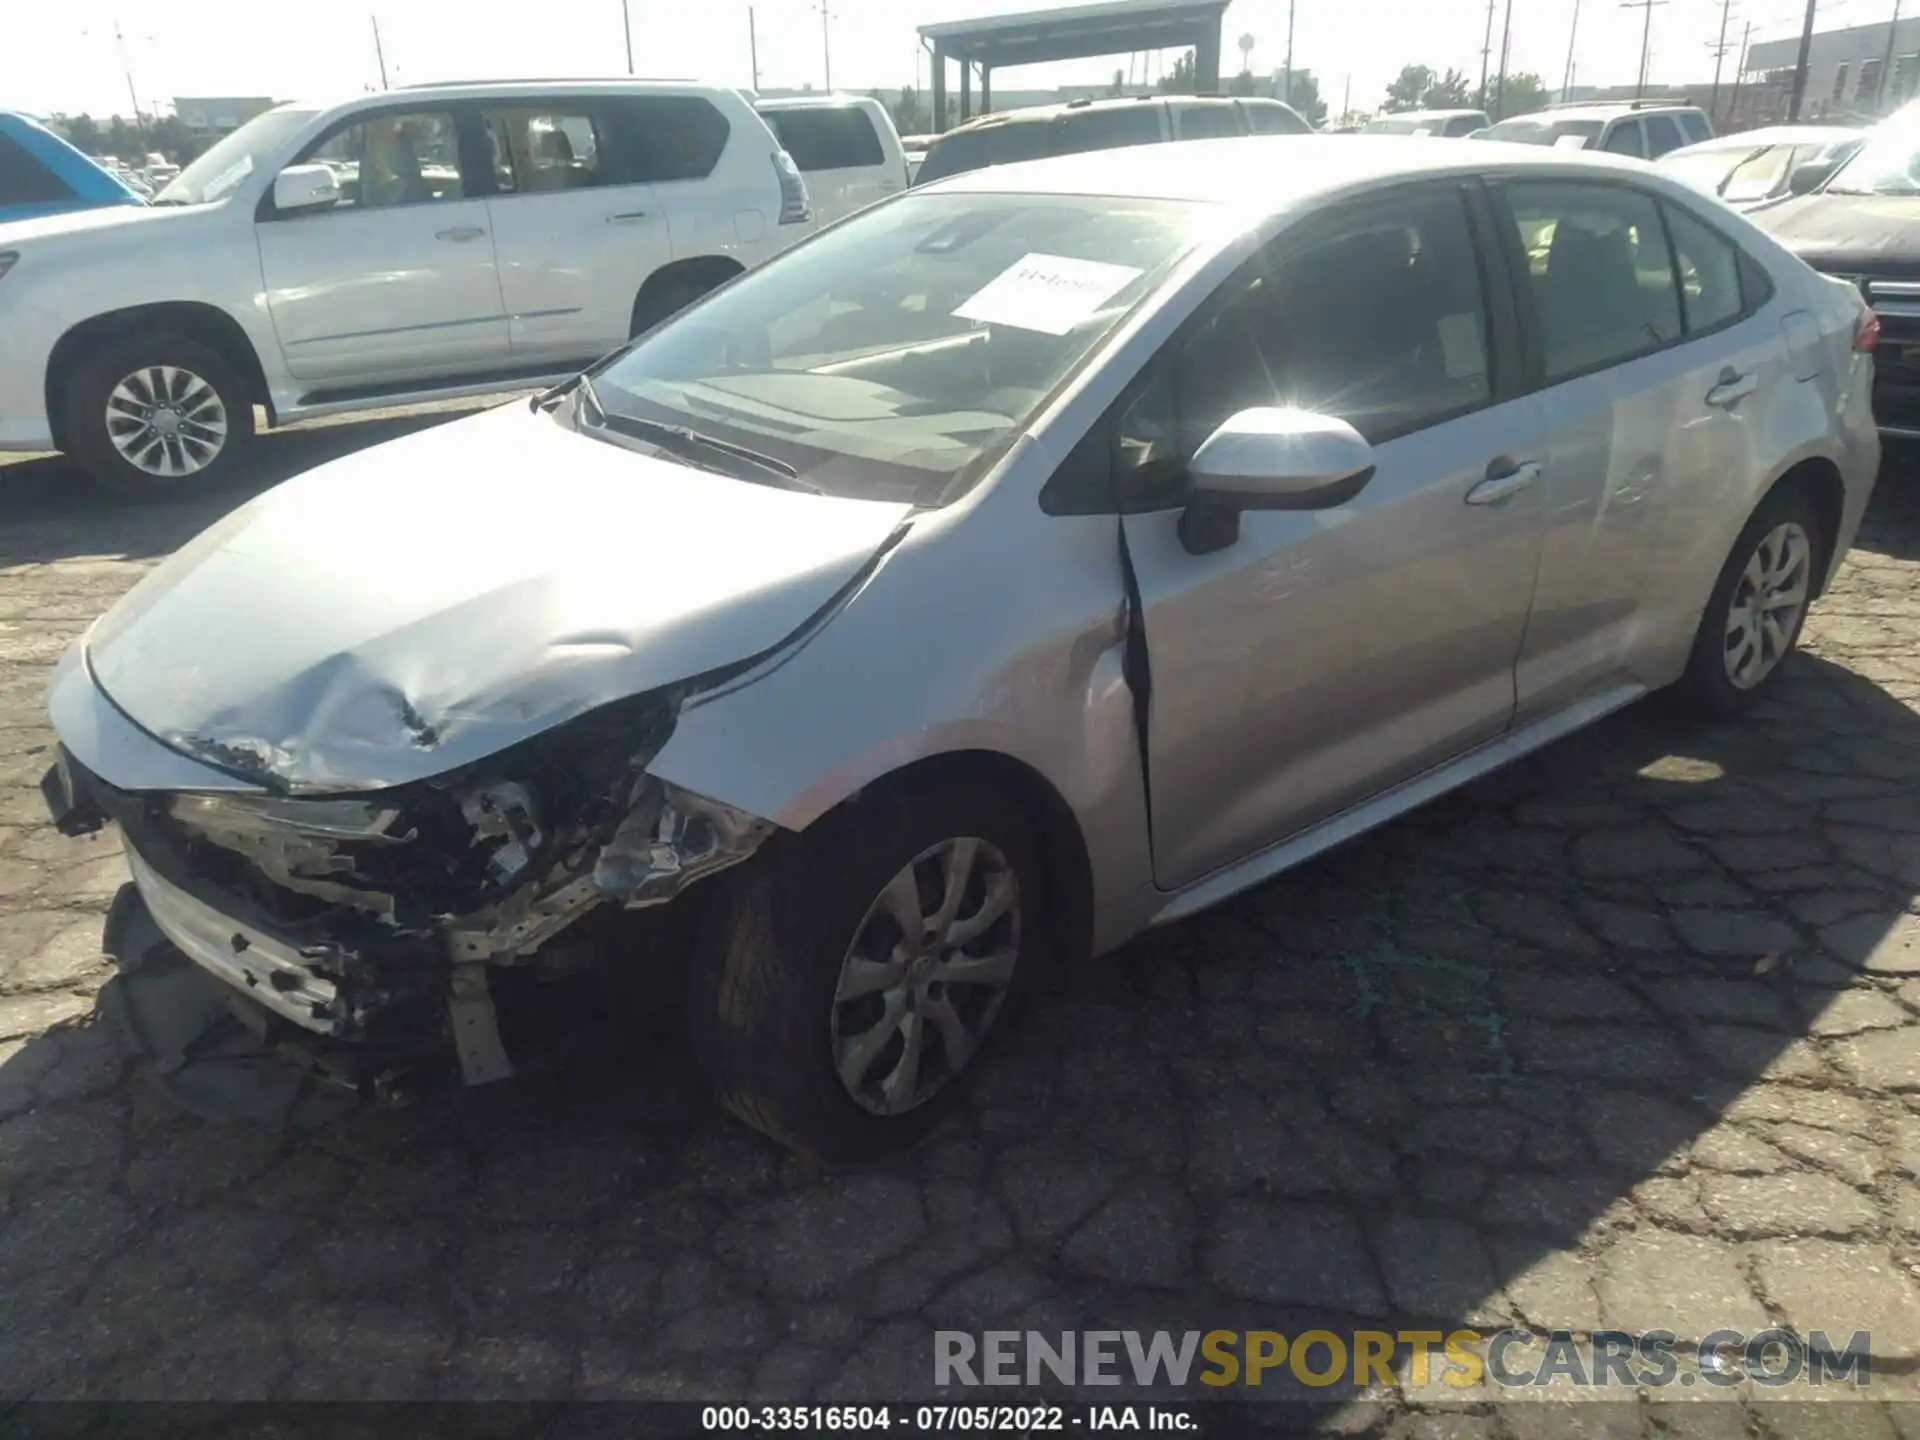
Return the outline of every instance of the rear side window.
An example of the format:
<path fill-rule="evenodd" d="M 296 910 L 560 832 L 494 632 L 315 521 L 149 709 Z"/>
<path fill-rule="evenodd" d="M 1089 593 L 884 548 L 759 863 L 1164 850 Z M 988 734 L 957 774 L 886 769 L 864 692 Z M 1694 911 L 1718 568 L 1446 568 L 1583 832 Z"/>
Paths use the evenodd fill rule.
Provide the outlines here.
<path fill-rule="evenodd" d="M 1276 101 L 1243 101 L 1253 134 L 1300 134 L 1311 133 L 1311 126 L 1288 107 Z"/>
<path fill-rule="evenodd" d="M 1738 319 L 1743 312 L 1740 254 L 1733 244 L 1679 207 L 1664 206 L 1679 274 L 1684 325 L 1689 334 L 1709 330 Z"/>
<path fill-rule="evenodd" d="M 1485 126 L 1487 122 L 1480 116 L 1460 116 L 1447 122 L 1444 133 L 1446 137 L 1453 138 L 1466 136 Z"/>
<path fill-rule="evenodd" d="M 483 110 L 484 125 L 488 136 L 496 191 L 500 193 L 539 193 L 593 187 L 613 182 L 593 116 L 583 110 L 559 111 L 535 107 Z"/>
<path fill-rule="evenodd" d="M 931 147 L 915 180 L 920 184 L 990 166 L 1042 158 L 1054 153 L 1052 121 L 1036 119 L 1004 122 L 972 130 L 958 130 L 941 137 Z"/>
<path fill-rule="evenodd" d="M 802 172 L 877 167 L 885 164 L 882 145 L 869 116 L 860 107 L 847 107 L 763 111 L 764 116 L 785 150 Z"/>
<path fill-rule="evenodd" d="M 1649 115 L 1644 118 L 1648 141 L 1648 152 L 1650 157 L 1658 157 L 1680 147 L 1684 142 L 1675 118 L 1669 115 Z"/>
<path fill-rule="evenodd" d="M 1564 183 L 1513 184 L 1502 187 L 1526 261 L 1540 320 L 1546 379 L 1555 382 L 1656 350 L 1678 339 L 1682 332 L 1681 300 L 1660 211 L 1651 197 L 1622 187 Z"/>
<path fill-rule="evenodd" d="M 1180 106 L 1175 111 L 1180 139 L 1187 140 L 1236 136 L 1242 134 L 1239 116 L 1230 101 L 1214 105 L 1199 104 Z"/>
<path fill-rule="evenodd" d="M 0 133 L 0 204 L 14 204 L 59 202 L 73 199 L 74 195 L 70 188 L 46 167 L 9 136 Z"/>
<path fill-rule="evenodd" d="M 1063 120 L 1059 153 L 1077 153 L 1160 142 L 1164 138 L 1161 129 L 1161 107 L 1150 102 L 1131 105 L 1069 113 Z"/>
<path fill-rule="evenodd" d="M 602 119 L 608 130 L 609 144 L 617 153 L 621 177 L 632 182 L 657 183 L 704 178 L 712 173 L 724 153 L 730 136 L 730 122 L 710 101 L 698 96 L 649 96 L 612 99 L 603 102 Z"/>
<path fill-rule="evenodd" d="M 1638 118 L 1621 122 L 1608 133 L 1603 144 L 1603 149 L 1607 152 L 1645 158 L 1647 153 Z"/>

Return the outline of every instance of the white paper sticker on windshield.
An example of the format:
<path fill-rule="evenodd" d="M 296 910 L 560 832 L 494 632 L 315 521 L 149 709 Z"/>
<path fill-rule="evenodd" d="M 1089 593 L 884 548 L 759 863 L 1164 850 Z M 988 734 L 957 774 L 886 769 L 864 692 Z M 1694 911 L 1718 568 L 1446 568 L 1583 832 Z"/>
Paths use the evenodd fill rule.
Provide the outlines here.
<path fill-rule="evenodd" d="M 1579 149 L 1585 149 L 1588 143 L 1588 137 L 1578 134 L 1563 134 L 1555 139 L 1554 148 Z"/>
<path fill-rule="evenodd" d="M 1009 326 L 1054 335 L 1064 335 L 1098 311 L 1102 305 L 1143 272 L 1138 268 L 1031 252 L 987 284 L 952 313 L 958 318 Z"/>
<path fill-rule="evenodd" d="M 254 161 L 252 155 L 246 155 L 207 182 L 202 189 L 202 200 L 209 202 L 218 200 L 235 187 L 253 171 Z"/>

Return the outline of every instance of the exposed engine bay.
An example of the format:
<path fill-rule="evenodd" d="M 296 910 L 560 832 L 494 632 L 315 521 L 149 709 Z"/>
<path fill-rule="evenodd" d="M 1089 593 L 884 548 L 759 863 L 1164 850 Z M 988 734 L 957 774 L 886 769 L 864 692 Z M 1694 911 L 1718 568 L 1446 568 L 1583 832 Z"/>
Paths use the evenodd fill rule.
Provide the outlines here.
<path fill-rule="evenodd" d="M 165 939 L 274 1017 L 323 1039 L 396 1056 L 453 1042 L 469 1085 L 511 1075 L 488 996 L 489 975 L 502 967 L 560 972 L 591 963 L 590 947 L 573 944 L 579 920 L 602 907 L 645 909 L 672 901 L 687 885 L 752 856 L 774 828 L 771 823 L 688 793 L 645 772 L 671 732 L 680 696 L 657 692 L 608 705 L 464 769 L 396 788 L 335 797 L 246 793 L 133 793 L 114 789 L 62 757 L 74 801 L 60 828 L 79 834 L 113 819 L 122 827 L 139 893 Z"/>

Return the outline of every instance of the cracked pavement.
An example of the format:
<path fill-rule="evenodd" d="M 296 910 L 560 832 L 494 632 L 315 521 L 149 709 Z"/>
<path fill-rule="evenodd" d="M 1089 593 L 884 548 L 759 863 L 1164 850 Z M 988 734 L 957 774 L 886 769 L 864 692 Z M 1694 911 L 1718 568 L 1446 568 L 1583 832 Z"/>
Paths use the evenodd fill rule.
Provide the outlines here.
<path fill-rule="evenodd" d="M 1890 466 L 1852 561 L 1814 615 L 1776 698 L 1738 723 L 1689 728 L 1643 705 L 1209 913 L 1067 973 L 1006 1044 L 960 1114 L 914 1152 L 866 1169 L 814 1169 L 717 1113 L 692 1078 L 667 1016 L 607 1020 L 584 1032 L 555 1075 L 347 1119 L 300 1137 L 190 1118 L 157 1093 L 95 1010 L 103 913 L 126 874 L 112 835 L 68 842 L 45 826 L 35 783 L 49 759 L 42 686 L 62 647 L 148 567 L 234 501 L 113 509 L 51 459 L 0 471 L 0 1287 L 17 1322 L 0 1328 L 0 1396 L 122 1398 L 655 1398 L 859 1402 L 930 1395 L 934 1329 L 1493 1327 L 1872 1332 L 1878 1393 L 1920 1396 L 1920 686 L 1920 477 Z M 1405 1383 L 1344 1428 L 1398 1434 L 1529 1434 L 1528 1407 L 1455 1392 L 1441 1413 Z M 259 483 L 440 417 L 414 414 L 263 436 Z M 1724 1405 L 1727 1434 L 1813 1434 L 1807 1421 L 1772 1422 L 1745 1388 Z M 1853 1406 L 1845 1433 L 1914 1435 L 1912 1415 Z M 1653 1423 L 1643 1403 L 1606 1433 Z"/>

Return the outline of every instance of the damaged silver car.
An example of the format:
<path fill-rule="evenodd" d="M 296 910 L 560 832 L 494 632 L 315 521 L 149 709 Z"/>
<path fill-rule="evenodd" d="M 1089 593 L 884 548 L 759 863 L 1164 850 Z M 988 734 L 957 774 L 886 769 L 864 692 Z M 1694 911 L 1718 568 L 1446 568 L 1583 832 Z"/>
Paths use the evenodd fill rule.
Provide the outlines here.
<path fill-rule="evenodd" d="M 135 879 L 110 921 L 109 948 L 130 972 L 162 955 L 263 1046 L 352 1091 L 395 1095 L 436 1065 L 476 1085 L 513 1074 L 509 997 L 526 977 L 597 974 L 685 995 L 687 1030 L 724 1100 L 748 1122 L 809 1153 L 859 1157 L 908 1140 L 939 1113 L 1050 968 L 1196 911 L 1663 686 L 1720 715 L 1763 694 L 1856 529 L 1876 472 L 1870 319 L 1856 291 L 1817 276 L 1748 224 L 1651 171 L 1569 153 L 1302 138 L 1207 142 L 982 170 L 879 204 L 735 281 L 560 389 L 322 466 L 237 509 L 139 583 L 64 659 L 50 692 L 61 757 L 42 787 L 64 831 L 120 825 Z M 177 1069 L 205 1037 L 179 1028 L 151 1048 Z"/>

